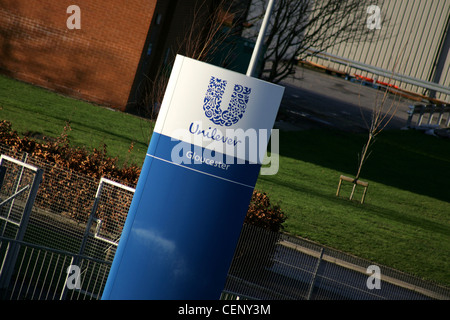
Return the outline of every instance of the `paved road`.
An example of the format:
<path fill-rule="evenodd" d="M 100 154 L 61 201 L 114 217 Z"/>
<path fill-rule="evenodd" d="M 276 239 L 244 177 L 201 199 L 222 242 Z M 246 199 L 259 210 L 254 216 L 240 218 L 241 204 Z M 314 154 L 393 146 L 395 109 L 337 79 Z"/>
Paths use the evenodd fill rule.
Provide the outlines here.
<path fill-rule="evenodd" d="M 313 300 L 428 300 L 432 298 L 419 292 L 421 288 L 415 286 L 415 283 L 410 284 L 395 280 L 386 281 L 387 277 L 382 273 L 380 287 L 371 289 L 366 286 L 370 275 L 352 268 L 347 268 L 334 262 L 338 260 L 334 255 L 330 260 L 323 259 L 317 269 L 317 261 L 318 251 L 316 256 L 305 253 L 297 249 L 293 249 L 284 245 L 278 245 L 273 258 L 273 265 L 264 271 L 259 271 L 257 275 L 251 279 L 241 278 L 237 275 L 229 274 L 226 290 L 237 293 L 238 295 L 265 300 L 303 300 L 309 298 Z M 418 291 L 408 290 L 407 287 L 414 288 Z M 315 288 L 310 292 L 312 282 Z"/>
<path fill-rule="evenodd" d="M 370 123 L 371 111 L 375 102 L 382 99 L 384 91 L 346 80 L 344 78 L 332 75 L 302 67 L 297 67 L 296 74 L 280 84 L 286 88 L 281 106 L 279 120 L 275 127 L 282 129 L 306 129 L 320 126 L 331 127 L 358 132 L 367 131 L 363 116 Z M 389 128 L 402 128 L 406 125 L 408 106 L 418 102 L 390 94 L 385 105 L 387 109 L 393 101 L 393 97 L 397 102 L 398 108 L 394 118 L 389 124 Z"/>

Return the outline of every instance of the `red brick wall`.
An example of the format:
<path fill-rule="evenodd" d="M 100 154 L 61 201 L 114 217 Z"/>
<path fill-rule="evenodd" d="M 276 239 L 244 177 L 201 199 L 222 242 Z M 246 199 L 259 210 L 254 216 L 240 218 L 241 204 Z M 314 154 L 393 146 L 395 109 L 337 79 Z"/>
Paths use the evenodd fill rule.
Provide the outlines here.
<path fill-rule="evenodd" d="M 0 0 L 0 71 L 16 78 L 79 98 L 123 109 L 126 105 L 147 35 L 157 0 L 42 0 L 38 1 L 22 0 Z M 81 11 L 81 29 L 67 29 L 66 22 L 71 14 L 66 12 L 69 5 L 78 5 Z"/>

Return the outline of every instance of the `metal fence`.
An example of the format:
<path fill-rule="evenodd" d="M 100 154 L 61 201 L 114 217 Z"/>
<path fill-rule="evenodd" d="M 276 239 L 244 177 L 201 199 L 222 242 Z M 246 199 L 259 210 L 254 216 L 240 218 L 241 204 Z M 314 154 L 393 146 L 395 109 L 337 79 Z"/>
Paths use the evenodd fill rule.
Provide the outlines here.
<path fill-rule="evenodd" d="M 450 289 L 436 285 L 387 267 L 342 252 L 331 248 L 327 248 L 312 242 L 285 234 L 275 233 L 249 225 L 245 225 L 242 231 L 233 262 L 230 269 L 224 292 L 225 298 L 238 297 L 246 299 L 289 300 L 409 300 L 450 299 Z"/>
<path fill-rule="evenodd" d="M 3 299 L 98 299 L 101 295 L 115 252 L 129 206 L 134 192 L 134 188 L 106 179 L 94 179 L 69 170 L 57 167 L 53 164 L 12 151 L 8 148 L 0 145 L 0 154 L 6 154 L 43 170 L 44 174 L 37 193 L 22 237 L 18 238 L 14 232 L 4 232 L 0 234 L 0 262 L 13 275 L 6 281 L 2 275 L 0 280 L 7 283 L 7 287 L 0 288 Z M 0 199 L 7 199 L 14 191 L 10 186 L 18 185 L 19 177 L 8 167 L 8 175 L 4 180 L 0 195 Z M 70 265 L 79 267 L 81 282 L 80 289 L 76 286 L 69 290 L 67 284 L 70 274 L 67 269 Z M 13 262 L 4 263 L 8 253 L 6 248 L 13 244 L 19 251 Z M 16 198 L 14 206 L 23 205 L 23 199 Z"/>
<path fill-rule="evenodd" d="M 13 244 L 19 248 L 19 256 L 15 263 L 14 271 L 14 275 L 10 282 L 8 287 L 0 291 L 0 299 L 9 300 L 89 300 L 100 298 L 111 266 L 111 262 L 97 259 L 87 256 L 79 255 L 69 252 L 21 241 L 0 237 L 0 242 L 4 245 L 8 245 Z M 80 270 L 78 274 L 74 272 L 74 266 Z"/>
<path fill-rule="evenodd" d="M 423 127 L 428 128 L 438 128 L 443 127 L 445 128 L 450 127 L 450 104 L 434 105 L 429 105 L 417 104 L 409 106 L 406 128 L 419 128 Z"/>
<path fill-rule="evenodd" d="M 21 241 L 24 237 L 26 229 L 39 185 L 42 179 L 42 170 L 7 156 L 1 154 L 0 159 L 0 236 L 8 236 Z M 13 273 L 13 266 L 19 254 L 19 248 L 16 243 L 0 243 L 0 250 L 1 254 L 0 265 L 0 290 L 7 288 Z"/>
<path fill-rule="evenodd" d="M 13 244 L 19 249 L 7 288 L 0 291 L 1 299 L 59 299 L 63 300 L 100 299 L 135 188 L 106 179 L 98 180 L 56 167 L 52 164 L 20 154 L 15 154 L 7 148 L 0 145 L 0 152 L 24 161 L 44 170 L 44 175 L 38 191 L 23 239 L 17 239 L 14 234 L 0 234 L 0 263 L 6 255 L 6 248 Z M 381 279 L 376 278 L 369 272 L 374 263 L 288 235 L 272 232 L 249 225 L 244 225 L 228 275 L 221 299 L 330 299 L 450 299 L 450 289 L 426 282 L 383 266 L 377 266 Z M 14 184 L 17 179 L 11 178 L 2 185 Z M 371 283 L 375 285 L 371 290 Z"/>

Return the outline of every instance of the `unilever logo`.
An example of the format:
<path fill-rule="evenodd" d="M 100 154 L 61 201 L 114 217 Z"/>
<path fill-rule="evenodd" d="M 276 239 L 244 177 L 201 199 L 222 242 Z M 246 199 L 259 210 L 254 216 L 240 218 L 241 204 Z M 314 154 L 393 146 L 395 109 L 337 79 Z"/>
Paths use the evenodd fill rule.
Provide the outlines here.
<path fill-rule="evenodd" d="M 230 126 L 238 122 L 242 118 L 249 100 L 249 96 L 252 89 L 241 85 L 235 84 L 228 107 L 225 111 L 221 109 L 222 98 L 227 85 L 227 81 L 212 76 L 205 96 L 203 108 L 205 112 L 206 117 L 214 123 L 214 124 L 222 126 Z"/>

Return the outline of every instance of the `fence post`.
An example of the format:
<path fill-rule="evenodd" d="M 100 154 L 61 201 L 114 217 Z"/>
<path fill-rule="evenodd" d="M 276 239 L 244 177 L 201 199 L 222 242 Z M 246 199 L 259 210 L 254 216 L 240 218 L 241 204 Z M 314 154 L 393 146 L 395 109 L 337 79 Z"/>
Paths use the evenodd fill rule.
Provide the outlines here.
<path fill-rule="evenodd" d="M 446 107 L 447 105 L 447 109 L 446 111 L 448 112 L 447 119 L 445 126 L 446 127 L 448 127 L 450 124 L 450 105 L 447 104 Z"/>
<path fill-rule="evenodd" d="M 39 168 L 36 168 L 35 174 L 26 203 L 20 223 L 16 236 L 16 240 L 22 241 L 28 224 L 29 218 L 31 214 L 33 206 L 43 175 L 43 170 Z M 0 288 L 7 290 L 11 278 L 13 273 L 14 268 L 19 252 L 20 246 L 18 243 L 14 242 L 8 249 L 3 265 L 0 271 Z M 22 177 L 23 167 L 21 171 L 21 175 Z M 3 275 L 3 271 L 5 272 Z"/>
<path fill-rule="evenodd" d="M 60 295 L 59 300 L 65 300 L 66 298 L 67 292 L 68 290 L 67 285 L 69 276 L 69 272 L 67 272 L 69 270 L 64 270 L 66 271 L 66 274 L 63 288 Z M 75 256 L 75 255 L 71 257 L 70 265 L 68 266 L 77 265 L 78 267 L 78 262 L 79 256 Z M 77 261 L 77 263 L 73 263 L 76 261 Z"/>
<path fill-rule="evenodd" d="M 444 112 L 444 105 L 438 105 L 439 117 L 438 115 L 437 124 L 439 127 L 440 125 L 441 124 Z"/>
<path fill-rule="evenodd" d="M 0 165 L 0 191 L 1 189 L 3 184 L 4 178 L 6 174 L 6 168 Z"/>
<path fill-rule="evenodd" d="M 320 266 L 321 268 L 322 257 L 323 259 L 324 248 L 321 248 L 320 255 L 317 262 L 316 266 L 308 293 L 307 300 L 310 300 L 312 296 L 312 295 L 315 285 L 319 271 Z M 320 273 L 322 273 L 321 271 Z"/>
<path fill-rule="evenodd" d="M 14 186 L 14 190 L 13 193 L 17 196 L 22 178 L 24 170 L 24 167 L 22 167 L 18 173 L 17 176 Z M 8 212 L 6 216 L 8 220 L 9 216 L 10 217 L 15 200 L 15 195 L 10 202 Z M 28 153 L 23 153 L 21 161 L 24 163 L 26 163 L 28 157 Z M 3 234 L 4 230 L 5 232 L 6 225 L 7 224 L 5 224 L 1 233 L 2 236 Z"/>
<path fill-rule="evenodd" d="M 426 124 L 431 125 L 433 118 L 436 106 L 437 105 L 429 105 L 430 110 L 429 114 L 428 123 Z"/>
<path fill-rule="evenodd" d="M 419 117 L 417 122 L 417 126 L 420 126 L 422 123 L 423 117 L 425 110 L 425 106 L 423 105 L 420 106 L 420 110 Z"/>
<path fill-rule="evenodd" d="M 415 113 L 415 107 L 414 105 L 410 105 L 409 108 L 408 112 L 407 110 L 408 116 L 407 122 L 406 124 L 406 128 L 411 128 L 411 125 L 413 117 Z"/>
<path fill-rule="evenodd" d="M 85 231 L 82 242 L 80 246 L 79 252 L 79 256 L 84 254 L 84 250 L 86 246 L 87 240 L 89 236 L 91 227 L 96 215 L 96 210 L 97 212 L 98 205 L 103 187 L 104 182 L 102 177 L 99 183 L 92 208 L 87 223 Z"/>

